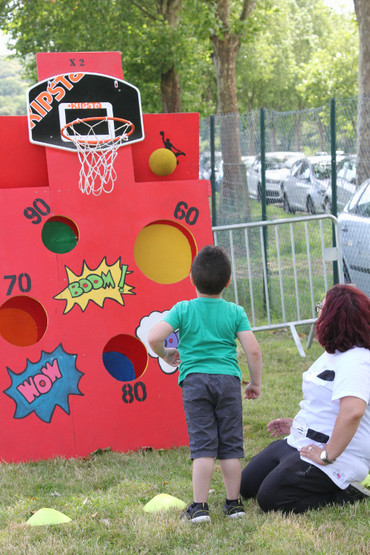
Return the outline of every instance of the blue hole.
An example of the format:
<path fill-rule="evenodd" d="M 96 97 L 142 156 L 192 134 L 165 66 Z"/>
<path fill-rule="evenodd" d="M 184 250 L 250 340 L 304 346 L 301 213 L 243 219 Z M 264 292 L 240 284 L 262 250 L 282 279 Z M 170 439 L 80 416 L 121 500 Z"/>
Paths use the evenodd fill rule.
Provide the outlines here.
<path fill-rule="evenodd" d="M 129 359 L 123 354 L 119 352 L 114 351 L 111 351 L 103 353 L 103 362 L 105 367 L 109 373 L 112 377 L 119 381 L 131 381 L 136 379 L 134 367 L 130 359 Z"/>

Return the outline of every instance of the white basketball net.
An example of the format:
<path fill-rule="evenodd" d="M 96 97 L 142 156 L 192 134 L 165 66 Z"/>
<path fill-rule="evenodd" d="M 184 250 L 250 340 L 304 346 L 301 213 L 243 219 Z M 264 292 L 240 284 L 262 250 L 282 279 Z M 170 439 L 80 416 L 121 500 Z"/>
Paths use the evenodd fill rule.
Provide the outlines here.
<path fill-rule="evenodd" d="M 120 133 L 120 136 L 110 139 L 102 140 L 98 138 L 99 132 L 99 127 L 106 122 L 108 118 L 88 118 L 94 121 L 89 121 L 78 119 L 64 127 L 64 136 L 72 141 L 76 148 L 81 166 L 79 177 L 79 187 L 81 192 L 98 196 L 104 191 L 106 193 L 111 193 L 117 178 L 117 174 L 114 168 L 114 162 L 117 155 L 118 148 L 128 141 L 128 135 L 133 131 L 134 127 L 131 122 L 123 120 L 116 120 L 121 124 L 115 130 L 115 134 Z M 74 125 L 78 125 L 81 131 L 81 124 L 85 133 L 82 134 L 75 129 Z"/>

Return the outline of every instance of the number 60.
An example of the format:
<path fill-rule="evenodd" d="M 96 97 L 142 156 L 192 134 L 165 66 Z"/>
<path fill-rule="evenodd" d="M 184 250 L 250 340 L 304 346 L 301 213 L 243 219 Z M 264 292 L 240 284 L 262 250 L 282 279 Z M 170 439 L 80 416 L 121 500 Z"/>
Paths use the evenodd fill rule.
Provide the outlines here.
<path fill-rule="evenodd" d="M 175 218 L 180 220 L 184 218 L 188 225 L 193 225 L 196 223 L 199 216 L 199 210 L 195 207 L 188 207 L 188 204 L 184 201 L 180 201 L 176 206 L 174 213 Z"/>

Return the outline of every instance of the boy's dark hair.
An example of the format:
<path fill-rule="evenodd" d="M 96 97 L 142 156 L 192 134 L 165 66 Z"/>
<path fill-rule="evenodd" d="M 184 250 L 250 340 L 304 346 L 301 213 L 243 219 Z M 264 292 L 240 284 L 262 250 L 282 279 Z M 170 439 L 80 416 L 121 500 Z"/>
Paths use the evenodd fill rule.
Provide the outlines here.
<path fill-rule="evenodd" d="M 198 291 L 203 294 L 214 295 L 220 294 L 226 286 L 231 276 L 231 264 L 227 253 L 225 249 L 219 246 L 207 245 L 201 249 L 193 261 L 191 269 L 193 281 Z"/>

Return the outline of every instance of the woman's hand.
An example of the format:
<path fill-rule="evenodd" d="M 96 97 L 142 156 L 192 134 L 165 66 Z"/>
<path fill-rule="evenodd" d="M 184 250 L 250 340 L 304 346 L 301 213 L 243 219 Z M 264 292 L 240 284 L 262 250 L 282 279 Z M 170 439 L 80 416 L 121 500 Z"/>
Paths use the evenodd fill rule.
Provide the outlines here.
<path fill-rule="evenodd" d="M 271 421 L 267 424 L 267 430 L 270 432 L 273 437 L 279 437 L 283 435 L 289 435 L 293 420 L 292 418 L 279 418 Z"/>
<path fill-rule="evenodd" d="M 325 466 L 328 464 L 324 462 L 320 459 L 321 452 L 322 454 L 323 449 L 316 445 L 312 444 L 302 447 L 300 450 L 300 455 L 304 456 L 304 457 L 309 459 L 320 465 Z"/>

